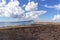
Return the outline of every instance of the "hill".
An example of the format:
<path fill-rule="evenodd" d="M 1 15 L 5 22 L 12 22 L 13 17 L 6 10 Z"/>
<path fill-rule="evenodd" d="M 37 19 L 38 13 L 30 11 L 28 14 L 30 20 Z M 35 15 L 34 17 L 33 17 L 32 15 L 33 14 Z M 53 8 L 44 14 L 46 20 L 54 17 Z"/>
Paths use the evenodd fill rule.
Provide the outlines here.
<path fill-rule="evenodd" d="M 0 28 L 0 40 L 60 40 L 60 23 L 56 23 L 48 22 L 43 23 L 39 22 L 41 23 L 37 23 L 25 26 L 19 26 L 21 25 L 15 26 L 11 26 L 3 28 Z"/>

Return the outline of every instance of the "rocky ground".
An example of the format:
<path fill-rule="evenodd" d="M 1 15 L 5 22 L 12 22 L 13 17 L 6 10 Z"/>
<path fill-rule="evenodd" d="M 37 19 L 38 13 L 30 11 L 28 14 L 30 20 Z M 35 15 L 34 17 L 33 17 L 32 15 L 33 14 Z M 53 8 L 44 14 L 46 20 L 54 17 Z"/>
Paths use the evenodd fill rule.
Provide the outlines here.
<path fill-rule="evenodd" d="M 55 25 L 49 24 L 51 25 L 33 25 L 26 27 L 21 27 L 15 26 L 17 27 L 19 28 L 14 28 L 4 29 L 0 29 L 0 40 L 60 40 L 60 25 Z"/>

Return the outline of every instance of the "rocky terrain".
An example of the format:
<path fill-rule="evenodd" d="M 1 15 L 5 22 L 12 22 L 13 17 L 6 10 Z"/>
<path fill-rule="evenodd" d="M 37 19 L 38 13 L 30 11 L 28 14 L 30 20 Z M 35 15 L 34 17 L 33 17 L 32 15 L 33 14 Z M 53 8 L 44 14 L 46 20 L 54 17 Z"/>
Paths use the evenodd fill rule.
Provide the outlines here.
<path fill-rule="evenodd" d="M 33 25 L 25 26 L 17 26 L 4 28 L 0 28 L 0 40 L 60 40 L 60 25 L 50 24 L 44 24 L 46 25 L 40 24 L 31 24 Z"/>

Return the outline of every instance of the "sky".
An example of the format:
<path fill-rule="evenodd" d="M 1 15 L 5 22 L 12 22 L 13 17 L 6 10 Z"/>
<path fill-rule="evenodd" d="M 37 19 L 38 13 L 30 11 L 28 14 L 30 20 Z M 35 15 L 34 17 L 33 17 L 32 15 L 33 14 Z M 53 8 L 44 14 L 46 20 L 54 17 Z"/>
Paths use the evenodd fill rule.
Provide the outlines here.
<path fill-rule="evenodd" d="M 60 0 L 0 0 L 0 21 L 3 20 L 26 20 L 24 19 L 29 20 L 37 20 L 50 21 L 56 21 L 60 22 Z"/>

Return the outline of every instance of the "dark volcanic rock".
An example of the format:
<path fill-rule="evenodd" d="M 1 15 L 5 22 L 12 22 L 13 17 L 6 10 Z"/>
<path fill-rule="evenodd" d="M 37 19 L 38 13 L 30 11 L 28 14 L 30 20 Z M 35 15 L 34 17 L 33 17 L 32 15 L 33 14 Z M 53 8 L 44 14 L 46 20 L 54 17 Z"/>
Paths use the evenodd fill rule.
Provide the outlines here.
<path fill-rule="evenodd" d="M 26 27 L 14 28 L 7 29 L 3 30 L 5 29 L 1 30 L 0 31 L 0 40 L 60 40 L 60 26 L 58 25 L 40 25 L 42 26 L 38 26 L 32 27 L 34 26 L 30 27 Z"/>

